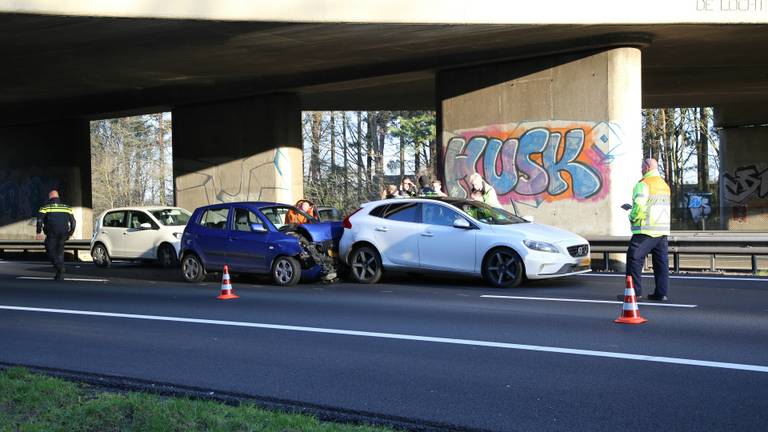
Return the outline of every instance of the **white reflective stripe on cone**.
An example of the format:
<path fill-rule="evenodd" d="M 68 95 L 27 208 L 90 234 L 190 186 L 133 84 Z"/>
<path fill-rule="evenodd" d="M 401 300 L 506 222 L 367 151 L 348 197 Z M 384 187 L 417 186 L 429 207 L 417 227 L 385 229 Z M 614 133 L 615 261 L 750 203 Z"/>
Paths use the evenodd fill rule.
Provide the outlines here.
<path fill-rule="evenodd" d="M 622 309 L 625 310 L 638 310 L 637 304 L 635 302 L 629 303 L 625 302 L 623 305 Z"/>
<path fill-rule="evenodd" d="M 625 291 L 624 295 L 626 296 L 630 296 L 634 297 L 635 296 L 635 292 L 633 288 L 626 288 Z"/>

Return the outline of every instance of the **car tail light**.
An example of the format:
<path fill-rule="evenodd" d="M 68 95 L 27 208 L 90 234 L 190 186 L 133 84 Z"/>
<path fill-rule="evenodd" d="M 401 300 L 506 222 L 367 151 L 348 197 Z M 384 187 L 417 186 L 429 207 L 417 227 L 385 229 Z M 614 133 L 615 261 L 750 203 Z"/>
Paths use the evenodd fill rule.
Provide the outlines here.
<path fill-rule="evenodd" d="M 343 227 L 346 229 L 351 229 L 352 227 L 352 223 L 351 225 L 350 219 L 353 215 L 363 209 L 361 207 L 349 214 L 343 221 Z"/>

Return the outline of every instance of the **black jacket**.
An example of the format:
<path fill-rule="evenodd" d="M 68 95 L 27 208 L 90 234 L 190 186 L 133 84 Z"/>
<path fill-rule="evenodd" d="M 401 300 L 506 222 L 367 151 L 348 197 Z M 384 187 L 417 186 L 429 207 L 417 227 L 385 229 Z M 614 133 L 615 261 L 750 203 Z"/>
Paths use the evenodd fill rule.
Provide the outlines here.
<path fill-rule="evenodd" d="M 70 237 L 74 234 L 76 223 L 72 209 L 67 205 L 59 203 L 59 199 L 51 199 L 48 203 L 39 209 L 37 220 L 37 234 L 43 232 L 47 235 L 55 235 L 59 236 L 64 235 Z"/>

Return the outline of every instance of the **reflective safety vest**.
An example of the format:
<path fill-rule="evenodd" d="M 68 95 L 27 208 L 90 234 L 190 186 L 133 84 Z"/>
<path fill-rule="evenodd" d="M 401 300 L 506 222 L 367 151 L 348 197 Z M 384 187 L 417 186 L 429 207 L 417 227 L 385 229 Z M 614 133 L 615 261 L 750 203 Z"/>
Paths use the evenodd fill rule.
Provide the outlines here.
<path fill-rule="evenodd" d="M 670 234 L 670 189 L 656 169 L 645 174 L 643 178 L 635 187 L 633 193 L 633 206 L 629 216 L 632 234 L 644 234 L 653 237 L 658 237 Z"/>

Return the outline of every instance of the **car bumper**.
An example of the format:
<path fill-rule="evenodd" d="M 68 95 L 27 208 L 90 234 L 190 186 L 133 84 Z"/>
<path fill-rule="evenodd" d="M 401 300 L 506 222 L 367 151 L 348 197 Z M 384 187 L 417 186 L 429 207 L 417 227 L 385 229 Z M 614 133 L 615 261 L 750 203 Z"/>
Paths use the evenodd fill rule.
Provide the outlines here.
<path fill-rule="evenodd" d="M 591 271 L 591 259 L 589 255 L 581 257 L 572 257 L 564 254 L 532 251 L 525 256 L 524 261 L 526 270 L 526 274 L 529 279 L 542 279 L 551 278 L 583 273 Z"/>

